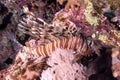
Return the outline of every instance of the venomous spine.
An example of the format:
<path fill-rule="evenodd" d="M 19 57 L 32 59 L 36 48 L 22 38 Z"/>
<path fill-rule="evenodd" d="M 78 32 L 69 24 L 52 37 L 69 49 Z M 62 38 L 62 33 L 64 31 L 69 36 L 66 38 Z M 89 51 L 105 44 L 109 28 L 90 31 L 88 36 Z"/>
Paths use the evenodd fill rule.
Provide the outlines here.
<path fill-rule="evenodd" d="M 94 47 L 94 41 L 90 40 L 90 41 L 86 38 L 82 36 L 76 26 L 75 26 L 70 23 L 69 28 L 68 26 L 66 27 L 67 26 L 62 27 L 58 26 L 52 26 L 46 23 L 40 19 L 38 18 L 33 19 L 29 19 L 29 17 L 26 19 L 22 20 L 22 22 L 18 25 L 21 31 L 26 32 L 26 33 L 30 32 L 30 34 L 34 34 L 35 36 L 39 36 L 37 37 L 43 40 L 43 41 L 41 45 L 35 48 L 32 48 L 28 46 L 25 46 L 24 48 L 26 52 L 31 52 L 32 54 L 36 54 L 40 56 L 44 56 L 46 57 L 50 56 L 50 52 L 51 54 L 56 48 L 71 49 L 76 51 L 82 55 L 88 55 L 93 52 L 90 51 L 96 51 L 98 49 L 95 45 Z M 31 25 L 30 27 L 28 23 L 31 23 Z M 29 29 L 29 31 L 24 31 L 27 29 Z M 39 24 L 42 23 L 44 24 Z"/>

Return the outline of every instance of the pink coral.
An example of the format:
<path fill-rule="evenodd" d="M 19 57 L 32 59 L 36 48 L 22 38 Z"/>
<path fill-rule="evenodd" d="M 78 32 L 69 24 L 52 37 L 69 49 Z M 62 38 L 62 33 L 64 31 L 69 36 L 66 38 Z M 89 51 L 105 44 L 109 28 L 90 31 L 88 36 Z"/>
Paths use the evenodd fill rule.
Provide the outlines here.
<path fill-rule="evenodd" d="M 75 52 L 71 50 L 56 49 L 58 50 L 54 51 L 50 57 L 51 58 L 46 59 L 46 58 L 39 57 L 35 58 L 34 59 L 31 54 L 31 57 L 29 57 L 30 55 L 26 53 L 25 54 L 29 56 L 23 56 L 24 58 L 24 60 L 20 60 L 19 56 L 18 59 L 17 57 L 16 59 L 13 65 L 12 65 L 7 69 L 0 72 L 1 79 L 6 80 L 15 80 L 17 79 L 24 80 L 41 78 L 41 80 L 51 80 L 49 79 L 57 80 L 55 79 L 59 80 L 63 79 L 67 80 L 70 79 L 68 80 L 73 80 L 74 77 L 74 79 L 83 80 L 87 80 L 88 77 L 86 73 L 85 72 L 86 68 L 81 64 L 79 64 L 75 62 L 73 62 L 73 60 L 75 57 L 73 53 Z M 21 53 L 20 53 L 16 56 L 18 56 L 21 54 L 24 55 Z M 43 77 L 47 75 L 49 77 L 45 78 L 47 77 Z M 21 59 L 23 59 L 22 57 Z M 47 60 L 47 64 L 46 62 Z M 64 71 L 64 75 L 63 73 Z M 48 74 L 49 72 L 49 76 Z"/>
<path fill-rule="evenodd" d="M 52 54 L 48 60 L 47 62 L 50 67 L 51 65 L 51 67 L 44 71 L 43 72 L 41 76 L 41 80 L 64 80 L 62 79 L 67 80 L 74 80 L 72 79 L 76 80 L 74 79 L 81 80 L 87 80 L 87 74 L 85 72 L 85 67 L 81 64 L 75 63 L 77 62 L 73 63 L 74 58 L 75 58 L 73 54 L 74 52 L 71 50 L 57 49 L 56 51 L 52 53 Z M 48 77 L 45 77 L 46 76 Z"/>

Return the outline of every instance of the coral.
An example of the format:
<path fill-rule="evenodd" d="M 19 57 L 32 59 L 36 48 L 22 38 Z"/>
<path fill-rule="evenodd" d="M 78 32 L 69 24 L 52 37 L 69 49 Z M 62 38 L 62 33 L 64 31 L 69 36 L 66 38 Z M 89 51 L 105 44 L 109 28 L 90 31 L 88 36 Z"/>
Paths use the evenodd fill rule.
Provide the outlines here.
<path fill-rule="evenodd" d="M 82 0 L 68 0 L 66 6 L 65 5 L 65 10 L 68 11 L 70 9 L 75 9 L 76 5 L 78 7 L 82 7 L 83 9 L 84 5 L 84 1 Z M 57 0 L 57 2 L 58 2 L 62 5 L 66 0 Z"/>
<path fill-rule="evenodd" d="M 97 17 L 96 17 L 92 15 L 94 9 L 93 5 L 90 0 L 86 0 L 84 1 L 86 5 L 86 6 L 84 14 L 86 18 L 86 21 L 88 21 L 88 23 L 95 26 L 98 25 L 98 21 L 99 22 Z"/>
<path fill-rule="evenodd" d="M 35 79 L 39 79 L 41 75 L 41 80 L 44 80 L 45 77 L 43 76 L 47 75 L 45 73 L 49 71 L 47 70 L 51 70 L 49 76 L 50 78 L 51 76 L 51 78 L 56 80 L 57 77 L 58 80 L 61 79 L 67 79 L 69 78 L 70 80 L 70 76 L 72 76 L 71 79 L 76 78 L 78 78 L 82 80 L 87 80 L 87 74 L 85 72 L 85 67 L 81 64 L 79 64 L 75 62 L 73 64 L 73 60 L 75 56 L 73 55 L 73 51 L 69 50 L 67 50 L 57 49 L 51 56 L 51 57 L 46 60 L 46 58 L 39 57 L 35 58 L 32 57 L 32 54 L 31 57 L 27 57 L 30 56 L 30 54 L 29 54 L 25 57 L 24 55 L 24 60 L 21 61 L 19 58 L 16 58 L 16 59 L 13 65 L 10 66 L 7 70 L 3 70 L 1 73 L 1 76 L 5 76 L 4 77 L 0 79 L 7 80 L 7 79 L 14 80 L 19 79 L 24 80 L 33 79 L 31 80 Z M 64 75 L 61 73 L 61 69 L 63 68 L 63 72 L 64 71 L 66 72 L 66 76 L 65 77 L 61 77 Z M 55 75 L 56 76 L 52 78 L 52 74 Z M 18 54 L 17 57 L 19 56 L 22 54 Z M 53 73 L 53 69 L 54 71 L 56 73 Z M 58 57 L 57 59 L 56 61 L 56 57 Z M 8 71 L 7 72 L 7 73 L 4 72 Z M 70 68 L 67 67 L 69 66 Z M 67 68 L 67 73 L 66 71 Z M 43 72 L 41 71 L 44 70 Z M 69 55 L 69 59 L 68 57 Z M 46 62 L 47 60 L 47 64 Z M 69 71 L 69 75 L 68 73 Z M 50 79 L 49 77 L 48 79 Z M 57 64 L 59 65 L 56 65 Z M 52 73 L 51 72 L 52 70 Z M 3 74 L 5 75 L 2 75 Z"/>
<path fill-rule="evenodd" d="M 109 0 L 109 4 L 110 4 L 113 10 L 114 10 L 120 7 L 120 3 L 119 0 Z"/>
<path fill-rule="evenodd" d="M 120 37 L 119 31 L 115 30 L 111 30 L 109 34 L 103 33 L 105 34 L 99 33 L 98 34 L 98 39 L 105 43 L 107 45 L 120 46 L 120 40 L 119 35 Z"/>
<path fill-rule="evenodd" d="M 120 17 L 119 13 L 120 11 L 119 6 L 119 2 L 115 0 L 116 1 L 110 0 L 81 0 L 42 0 L 1 0 L 0 3 L 0 49 L 0 69 L 5 69 L 0 71 L 0 80 L 19 80 L 17 79 L 24 80 L 51 80 L 77 80 L 75 79 L 82 80 L 116 80 L 115 77 L 119 80 L 120 74 L 119 68 L 120 58 L 120 37 L 119 26 L 120 22 L 119 17 Z"/>
<path fill-rule="evenodd" d="M 87 78 L 86 70 L 86 66 L 85 68 L 82 64 L 79 64 L 75 62 L 73 64 L 74 55 L 72 53 L 74 52 L 70 50 L 58 49 L 50 56 L 50 57 L 47 62 L 48 65 L 50 66 L 52 67 L 50 67 L 44 71 L 43 72 L 41 76 L 41 80 L 64 80 L 62 79 L 67 80 L 74 80 L 72 79 L 76 80 L 74 79 L 81 80 L 87 80 L 88 76 Z M 47 78 L 44 76 L 48 76 Z"/>
<path fill-rule="evenodd" d="M 95 10 L 100 14 L 102 13 L 103 14 L 106 12 L 111 12 L 110 4 L 109 3 L 108 4 L 109 0 L 93 0 L 95 1 L 91 0 L 90 0 L 92 3 Z"/>
<path fill-rule="evenodd" d="M 66 26 L 72 26 L 74 28 L 75 25 L 79 31 L 85 35 L 86 36 L 91 36 L 95 39 L 101 40 L 104 43 L 108 45 L 119 46 L 119 31 L 117 30 L 116 29 L 114 25 L 109 22 L 107 18 L 103 15 L 101 14 L 97 14 L 99 15 L 98 17 L 99 21 L 99 25 L 92 27 L 94 26 L 92 26 L 88 23 L 87 23 L 85 19 L 86 19 L 85 14 L 84 16 L 84 11 L 79 8 L 74 9 L 76 10 L 72 10 L 67 12 L 63 10 L 62 10 L 56 14 L 54 19 L 53 24 L 55 26 L 59 26 L 59 25 L 63 27 Z M 102 37 L 106 37 L 107 38 L 102 38 Z"/>
<path fill-rule="evenodd" d="M 79 0 L 81 1 L 77 0 L 68 0 L 67 5 L 66 3 L 65 9 L 66 11 L 70 9 L 75 10 L 76 7 L 75 6 L 82 8 L 80 9 L 85 9 L 84 12 L 84 14 L 86 18 L 85 18 L 88 23 L 95 26 L 98 25 L 98 18 L 94 16 L 93 17 L 93 13 L 92 15 L 94 9 L 93 6 L 93 5 L 90 0 L 83 0 L 85 1 Z M 61 4 L 63 4 L 64 0 L 60 1 L 62 0 L 58 1 L 60 0 L 57 1 Z"/>

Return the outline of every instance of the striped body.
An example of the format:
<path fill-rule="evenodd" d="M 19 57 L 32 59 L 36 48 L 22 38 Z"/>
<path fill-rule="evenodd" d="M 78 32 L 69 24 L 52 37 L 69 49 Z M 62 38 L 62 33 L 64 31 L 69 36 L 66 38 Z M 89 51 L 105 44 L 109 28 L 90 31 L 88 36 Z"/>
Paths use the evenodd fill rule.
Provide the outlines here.
<path fill-rule="evenodd" d="M 43 44 L 40 46 L 33 49 L 32 49 L 29 47 L 25 47 L 25 49 L 28 53 L 28 51 L 32 53 L 33 54 L 37 54 L 38 56 L 42 56 L 46 57 L 50 56 L 50 54 L 54 51 L 55 51 L 56 48 L 68 49 L 69 50 L 70 49 L 75 50 L 83 54 L 80 55 L 84 55 L 87 50 L 88 50 L 88 46 L 86 40 L 84 38 L 75 36 L 73 37 L 69 37 L 55 40 L 48 43 Z"/>
<path fill-rule="evenodd" d="M 27 52 L 32 52 L 30 53 L 35 54 L 39 56 L 46 56 L 44 57 L 50 56 L 51 53 L 57 48 L 70 49 L 75 50 L 82 55 L 90 55 L 91 52 L 92 54 L 92 52 L 97 50 L 99 48 L 96 46 L 94 46 L 94 43 L 91 39 L 90 41 L 86 38 L 81 35 L 83 34 L 80 34 L 79 29 L 80 28 L 78 28 L 70 22 L 68 22 L 69 24 L 69 26 L 64 25 L 60 26 L 61 25 L 54 25 L 56 26 L 49 24 L 48 24 L 40 19 L 39 18 L 29 17 L 27 18 L 23 18 L 23 20 L 19 22 L 21 23 L 19 24 L 18 25 L 18 29 L 19 27 L 18 31 L 19 30 L 33 36 L 42 41 L 42 44 L 41 44 L 35 48 L 31 48 L 30 46 L 25 46 L 24 48 L 26 53 Z M 29 42 L 28 45 L 30 44 Z M 90 51 L 91 50 L 93 51 Z"/>

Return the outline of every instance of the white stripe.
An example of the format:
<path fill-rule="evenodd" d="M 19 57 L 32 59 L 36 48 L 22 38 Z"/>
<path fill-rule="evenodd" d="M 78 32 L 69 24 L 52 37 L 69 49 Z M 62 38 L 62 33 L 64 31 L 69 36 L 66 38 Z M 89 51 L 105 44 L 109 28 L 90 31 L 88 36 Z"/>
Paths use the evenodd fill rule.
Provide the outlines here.
<path fill-rule="evenodd" d="M 65 48 L 66 39 L 64 37 L 63 41 L 62 45 L 63 43 L 63 48 Z"/>
<path fill-rule="evenodd" d="M 38 47 L 38 52 L 39 50 L 40 55 L 43 55 L 41 52 L 40 48 L 42 47 Z"/>
<path fill-rule="evenodd" d="M 84 44 L 84 40 L 82 39 L 81 38 L 78 49 L 79 51 L 83 52 L 82 49 L 82 48 Z M 82 46 L 82 44 L 83 44 L 83 45 Z M 82 52 L 82 54 L 83 54 L 83 53 Z"/>
<path fill-rule="evenodd" d="M 81 44 L 84 44 L 84 39 L 82 37 L 80 41 L 79 49 L 82 50 L 83 45 Z"/>
<path fill-rule="evenodd" d="M 77 50 L 80 44 L 80 39 L 78 38 L 76 45 L 77 45 L 76 48 Z"/>
<path fill-rule="evenodd" d="M 20 24 L 18 24 L 18 28 L 22 27 L 23 29 L 24 26 Z"/>
<path fill-rule="evenodd" d="M 39 51 L 39 50 L 38 46 L 35 50 L 36 50 L 36 55 L 40 56 L 41 55 Z"/>
<path fill-rule="evenodd" d="M 49 51 L 48 44 L 45 46 L 46 50 L 47 53 L 45 54 L 49 55 Z"/>
<path fill-rule="evenodd" d="M 72 36 L 71 48 L 72 50 L 73 48 L 75 43 L 73 42 L 75 42 L 75 38 L 73 37 Z"/>
<path fill-rule="evenodd" d="M 71 44 L 72 40 L 72 38 L 69 38 L 68 44 L 68 48 L 66 49 L 70 49 Z"/>
<path fill-rule="evenodd" d="M 48 46 L 49 54 L 47 55 L 50 55 L 52 53 L 51 46 L 50 47 L 51 43 L 49 43 Z"/>
<path fill-rule="evenodd" d="M 42 51 L 43 56 L 46 56 L 43 49 L 43 46 L 41 46 L 42 50 L 41 53 Z"/>
<path fill-rule="evenodd" d="M 35 50 L 36 49 L 31 49 L 32 54 L 37 54 Z"/>
<path fill-rule="evenodd" d="M 82 43 L 84 43 L 81 48 L 81 49 L 84 53 L 87 49 L 87 46 L 85 41 Z"/>
<path fill-rule="evenodd" d="M 72 37 L 73 39 L 72 45 L 72 49 L 74 49 L 76 38 L 77 37 Z"/>
<path fill-rule="evenodd" d="M 57 40 L 58 44 L 58 48 L 60 48 L 60 40 L 61 39 Z"/>
<path fill-rule="evenodd" d="M 54 41 L 54 45 L 55 49 L 57 48 L 56 43 L 58 41 Z"/>
<path fill-rule="evenodd" d="M 19 22 L 22 23 L 24 25 L 28 24 L 22 21 Z"/>
<path fill-rule="evenodd" d="M 74 37 L 72 37 L 71 47 L 73 50 L 74 42 Z"/>
<path fill-rule="evenodd" d="M 51 42 L 49 48 L 50 46 L 50 53 L 54 52 L 52 50 L 52 44 Z"/>

